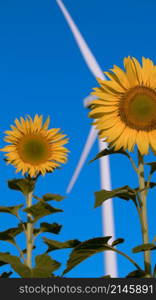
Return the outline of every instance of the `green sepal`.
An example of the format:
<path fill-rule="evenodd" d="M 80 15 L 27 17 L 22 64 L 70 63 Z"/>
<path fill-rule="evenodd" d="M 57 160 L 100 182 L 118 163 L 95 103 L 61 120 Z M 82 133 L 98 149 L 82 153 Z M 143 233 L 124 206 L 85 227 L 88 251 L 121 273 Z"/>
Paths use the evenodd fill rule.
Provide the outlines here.
<path fill-rule="evenodd" d="M 26 195 L 33 191 L 35 186 L 35 180 L 31 178 L 25 178 L 23 179 L 17 179 L 9 180 L 8 183 L 8 187 L 11 189 L 22 192 L 25 196 Z"/>
<path fill-rule="evenodd" d="M 30 213 L 33 217 L 34 218 L 33 222 L 35 222 L 39 220 L 41 218 L 49 215 L 54 213 L 63 212 L 63 210 L 56 208 L 53 207 L 47 203 L 46 203 L 42 201 L 35 204 L 28 208 L 24 209 L 24 212 Z"/>

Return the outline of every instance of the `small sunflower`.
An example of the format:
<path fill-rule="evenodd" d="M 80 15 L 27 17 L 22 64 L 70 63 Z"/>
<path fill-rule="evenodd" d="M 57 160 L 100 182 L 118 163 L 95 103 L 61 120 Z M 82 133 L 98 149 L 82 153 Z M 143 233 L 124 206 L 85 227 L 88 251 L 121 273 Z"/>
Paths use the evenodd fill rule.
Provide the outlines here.
<path fill-rule="evenodd" d="M 69 141 L 64 134 L 60 133 L 60 129 L 52 128 L 54 129 L 48 129 L 50 120 L 49 116 L 43 125 L 43 117 L 36 114 L 33 120 L 29 115 L 26 119 L 21 117 L 20 120 L 16 119 L 15 122 L 15 126 L 11 126 L 11 130 L 5 132 L 6 136 L 4 140 L 11 144 L 4 147 L 1 151 L 6 152 L 5 157 L 6 155 L 7 163 L 15 166 L 17 172 L 21 171 L 23 175 L 27 173 L 32 177 L 37 175 L 39 172 L 43 175 L 47 172 L 51 172 L 61 164 L 67 162 L 67 154 L 68 150 L 63 146 Z"/>
<path fill-rule="evenodd" d="M 150 59 L 142 57 L 142 65 L 133 57 L 128 57 L 124 59 L 125 72 L 116 65 L 110 71 L 105 73 L 110 80 L 105 80 L 97 79 L 101 87 L 95 88 L 93 94 L 98 98 L 91 102 L 91 111 L 89 116 L 95 119 L 94 123 L 99 133 L 99 138 L 105 138 L 105 140 L 113 146 L 116 151 L 122 148 L 126 150 L 133 151 L 135 145 L 137 145 L 140 152 L 143 155 L 148 153 L 150 146 L 155 153 L 156 151 L 156 67 Z"/>

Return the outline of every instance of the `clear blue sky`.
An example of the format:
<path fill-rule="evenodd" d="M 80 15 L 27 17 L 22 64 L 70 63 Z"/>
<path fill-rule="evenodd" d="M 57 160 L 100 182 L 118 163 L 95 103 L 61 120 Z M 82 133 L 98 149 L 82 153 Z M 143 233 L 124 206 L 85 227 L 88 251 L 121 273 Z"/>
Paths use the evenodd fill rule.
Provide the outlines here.
<path fill-rule="evenodd" d="M 36 113 L 51 116 L 51 127 L 60 127 L 70 138 L 69 148 L 71 152 L 68 163 L 61 171 L 57 171 L 52 175 L 48 175 L 39 180 L 36 192 L 39 196 L 48 192 L 64 194 L 83 147 L 90 128 L 91 121 L 87 116 L 87 112 L 83 107 L 83 100 L 97 84 L 84 62 L 81 56 L 69 29 L 55 1 L 46 0 L 22 1 L 0 0 L 0 99 L 1 103 L 0 116 L 0 148 L 5 144 L 2 140 L 3 133 L 16 118 L 28 114 L 32 116 Z M 63 0 L 65 4 L 95 55 L 102 69 L 106 70 L 114 64 L 122 66 L 123 56 L 133 55 L 140 60 L 142 56 L 149 57 L 156 63 L 155 18 L 156 4 L 154 0 L 109 1 L 97 0 Z M 81 240 L 102 236 L 101 213 L 101 208 L 93 209 L 94 201 L 94 191 L 100 190 L 99 175 L 99 161 L 92 164 L 86 164 L 72 192 L 59 206 L 64 209 L 64 213 L 54 215 L 53 221 L 63 223 L 62 233 L 55 239 L 62 240 L 77 238 Z M 129 254 L 131 248 L 141 243 L 141 235 L 137 215 L 132 203 L 118 199 L 114 199 L 116 230 L 116 236 L 125 238 L 125 243 L 118 247 Z M 113 188 L 128 184 L 135 187 L 137 186 L 136 178 L 126 158 L 116 155 L 111 158 L 111 164 L 112 184 Z M 11 205 L 22 203 L 23 199 L 19 193 L 7 189 L 6 181 L 15 177 L 15 169 L 5 165 L 2 154 L 0 154 L 0 205 Z M 98 277 L 103 276 L 103 262 L 102 253 L 87 260 L 68 273 L 68 277 Z M 150 233 L 150 239 L 154 237 L 155 216 L 156 206 L 155 191 L 148 204 L 149 210 L 149 219 L 151 228 Z M 16 225 L 16 218 L 1 214 L 0 231 Z M 124 276 L 129 272 L 133 270 L 133 266 L 120 257 L 118 263 L 120 276 Z M 65 261 L 69 251 L 52 252 L 53 258 Z M 8 244 L 0 242 L 0 251 L 11 251 L 12 247 Z M 98 150 L 96 143 L 89 156 L 88 161 L 95 156 Z M 34 253 L 42 253 L 46 247 L 38 241 L 39 248 Z M 132 254 L 138 262 L 142 259 L 142 255 Z M 45 218 L 46 221 L 52 222 L 52 218 Z M 18 240 L 23 243 L 23 239 L 19 236 Z M 16 254 L 15 249 L 11 252 Z"/>

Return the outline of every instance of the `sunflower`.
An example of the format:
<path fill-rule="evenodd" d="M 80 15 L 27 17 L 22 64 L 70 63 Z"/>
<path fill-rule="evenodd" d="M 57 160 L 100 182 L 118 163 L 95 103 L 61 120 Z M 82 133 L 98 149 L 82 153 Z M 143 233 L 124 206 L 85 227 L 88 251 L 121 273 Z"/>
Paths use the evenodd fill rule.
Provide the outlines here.
<path fill-rule="evenodd" d="M 142 57 L 142 66 L 135 57 L 128 57 L 124 59 L 124 70 L 115 65 L 113 67 L 109 72 L 104 72 L 110 80 L 105 80 L 97 79 L 100 85 L 100 87 L 94 89 L 93 95 L 95 95 L 98 99 L 91 101 L 91 111 L 88 116 L 95 119 L 94 124 L 95 124 L 101 139 L 105 138 L 105 140 L 113 146 L 115 151 L 123 148 L 124 150 L 133 151 L 136 144 L 141 154 L 143 155 L 148 153 L 150 147 L 156 153 L 156 67 L 150 59 Z"/>
<path fill-rule="evenodd" d="M 60 129 L 52 128 L 54 129 L 48 129 L 50 120 L 49 116 L 43 125 L 43 117 L 36 114 L 33 120 L 29 115 L 26 119 L 21 117 L 20 120 L 15 119 L 15 125 L 11 126 L 12 130 L 6 131 L 6 135 L 4 140 L 11 144 L 4 147 L 1 151 L 8 152 L 5 154 L 7 163 L 15 166 L 17 172 L 21 171 L 23 175 L 27 173 L 32 177 L 40 173 L 43 175 L 47 172 L 52 172 L 55 168 L 59 167 L 61 163 L 65 163 L 67 159 L 67 154 L 68 150 L 63 146 L 69 141 L 64 134 L 60 133 Z"/>

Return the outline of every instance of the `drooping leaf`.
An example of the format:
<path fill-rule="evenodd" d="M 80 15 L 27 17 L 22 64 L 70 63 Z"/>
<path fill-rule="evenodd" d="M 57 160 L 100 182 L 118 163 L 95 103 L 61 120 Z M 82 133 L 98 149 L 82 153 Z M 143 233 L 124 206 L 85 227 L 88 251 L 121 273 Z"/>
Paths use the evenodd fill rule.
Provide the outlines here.
<path fill-rule="evenodd" d="M 9 278 L 12 274 L 14 272 L 9 271 L 11 272 L 3 272 L 0 276 L 0 278 Z"/>
<path fill-rule="evenodd" d="M 128 278 L 144 278 L 148 275 L 147 274 L 145 271 L 141 270 L 136 270 L 131 272 L 125 277 Z"/>
<path fill-rule="evenodd" d="M 64 274 L 68 272 L 72 269 L 77 265 L 86 259 L 95 254 L 107 250 L 116 251 L 116 249 L 109 245 L 108 242 L 111 237 L 112 236 L 106 236 L 108 237 L 98 238 L 94 238 L 81 243 L 73 249 L 73 250 L 70 255 L 69 259 L 67 263 L 67 267 L 63 273 Z"/>
<path fill-rule="evenodd" d="M 147 244 L 143 244 L 136 247 L 132 249 L 133 254 L 134 253 L 138 253 L 143 251 L 154 250 L 156 249 L 156 245 L 155 245 L 151 243 L 145 243 Z"/>
<path fill-rule="evenodd" d="M 19 225 L 19 226 L 15 228 L 11 228 L 7 230 L 0 232 L 0 240 L 9 242 L 13 244 L 15 244 L 15 242 L 14 238 L 23 231 L 23 229 L 21 225 Z"/>
<path fill-rule="evenodd" d="M 59 212 L 63 212 L 63 210 L 56 208 L 53 207 L 47 203 L 43 202 L 39 202 L 36 204 L 31 206 L 31 207 L 24 209 L 25 212 L 29 213 L 33 216 L 34 220 L 34 222 L 35 222 L 41 218 L 49 215 L 55 213 Z"/>
<path fill-rule="evenodd" d="M 114 151 L 114 148 L 107 148 L 103 150 L 96 155 L 95 158 L 90 161 L 90 163 L 98 159 L 108 155 L 115 154 L 122 154 L 128 157 L 129 157 L 128 153 L 125 151 L 121 149 L 117 151 Z"/>
<path fill-rule="evenodd" d="M 34 235 L 38 235 L 40 233 L 46 232 L 50 233 L 57 234 L 60 232 L 62 225 L 55 223 L 50 224 L 45 222 L 44 222 L 40 224 L 40 228 L 38 229 L 34 229 Z"/>
<path fill-rule="evenodd" d="M 49 239 L 44 237 L 43 239 L 44 241 L 47 245 L 48 246 L 47 253 L 51 251 L 56 250 L 68 248 L 73 248 L 80 244 L 81 242 L 77 240 L 69 240 L 65 242 L 61 242 L 54 240 Z"/>
<path fill-rule="evenodd" d="M 133 199 L 131 200 L 136 201 L 136 195 L 137 191 L 133 189 L 132 189 L 127 185 L 120 188 L 116 189 L 115 189 L 111 191 L 103 190 L 95 192 L 95 204 L 94 206 L 95 208 L 103 204 L 103 202 L 111 198 L 118 197 L 125 200 L 128 200 Z"/>
<path fill-rule="evenodd" d="M 17 217 L 18 217 L 18 212 L 21 207 L 23 207 L 23 204 L 19 205 L 13 206 L 8 207 L 2 206 L 0 206 L 0 212 L 4 213 L 8 213 L 13 215 Z"/>
<path fill-rule="evenodd" d="M 10 264 L 14 271 L 20 275 L 21 277 L 25 278 L 29 278 L 31 277 L 31 273 L 29 268 L 25 265 L 22 263 L 21 262 L 19 258 L 15 256 L 8 254 L 4 253 L 0 253 L 0 260 L 6 262 L 8 264 Z"/>
<path fill-rule="evenodd" d="M 36 278 L 46 278 L 51 277 L 52 273 L 53 272 L 59 268 L 61 264 L 58 262 L 52 259 L 51 258 L 51 257 L 46 254 L 44 254 L 36 256 L 35 260 L 36 264 L 36 266 L 32 269 L 31 273 L 31 277 Z"/>
<path fill-rule="evenodd" d="M 113 247 L 119 244 L 124 242 L 124 239 L 123 238 L 120 238 L 116 239 L 116 240 L 112 242 L 111 246 Z"/>
<path fill-rule="evenodd" d="M 22 192 L 25 196 L 26 195 L 34 190 L 35 184 L 35 180 L 33 179 L 23 178 L 25 179 L 17 179 L 9 180 L 8 183 L 8 187 L 11 189 Z"/>

